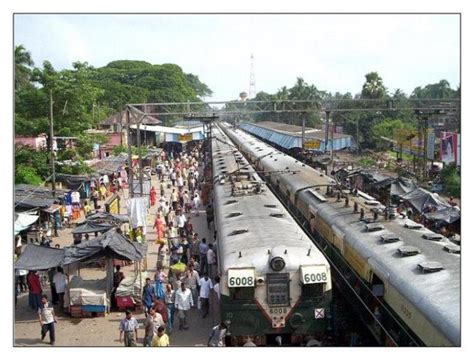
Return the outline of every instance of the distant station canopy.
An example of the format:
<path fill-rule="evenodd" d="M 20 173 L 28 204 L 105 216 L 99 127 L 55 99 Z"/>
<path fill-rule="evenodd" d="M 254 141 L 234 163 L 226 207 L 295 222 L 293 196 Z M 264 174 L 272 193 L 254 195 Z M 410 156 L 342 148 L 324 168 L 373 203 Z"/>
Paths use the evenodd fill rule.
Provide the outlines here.
<path fill-rule="evenodd" d="M 297 148 L 302 148 L 302 127 L 288 124 L 268 121 L 264 121 L 256 123 L 243 123 L 239 125 L 244 130 L 262 139 L 286 149 Z M 321 151 L 325 151 L 325 131 L 314 128 L 305 128 L 305 149 Z M 339 133 L 333 133 L 334 143 L 333 150 L 340 150 L 351 147 L 355 144 L 352 136 Z M 329 137 L 327 149 L 331 149 L 331 140 Z"/>

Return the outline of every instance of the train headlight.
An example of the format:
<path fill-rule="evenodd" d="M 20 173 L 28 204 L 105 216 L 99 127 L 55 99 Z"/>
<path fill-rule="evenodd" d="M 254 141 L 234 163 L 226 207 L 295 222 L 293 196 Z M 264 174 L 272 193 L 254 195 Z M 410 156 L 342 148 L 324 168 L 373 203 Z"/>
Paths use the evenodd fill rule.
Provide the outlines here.
<path fill-rule="evenodd" d="M 278 271 L 276 272 L 283 270 L 286 264 L 282 257 L 274 257 L 270 262 L 270 267 L 271 267 L 273 271 Z"/>

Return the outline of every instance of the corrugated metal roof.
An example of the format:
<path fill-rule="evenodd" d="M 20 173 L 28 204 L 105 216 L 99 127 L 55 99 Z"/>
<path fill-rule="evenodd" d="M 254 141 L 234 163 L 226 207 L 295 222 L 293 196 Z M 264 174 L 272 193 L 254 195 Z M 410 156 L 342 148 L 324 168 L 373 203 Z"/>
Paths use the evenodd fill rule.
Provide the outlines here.
<path fill-rule="evenodd" d="M 300 126 L 283 123 L 274 122 L 270 121 L 265 121 L 254 124 L 277 132 L 290 134 L 296 136 L 301 136 L 302 132 L 302 127 Z M 310 138 L 322 140 L 325 140 L 325 132 L 324 130 L 308 127 L 305 128 L 305 134 L 306 138 Z M 334 132 L 333 136 L 335 140 L 336 139 L 350 137 L 350 136 L 346 134 L 342 134 Z"/>
<path fill-rule="evenodd" d="M 274 124 L 278 124 L 277 128 L 286 128 L 291 127 L 293 130 L 293 125 L 283 124 L 268 122 L 263 122 L 257 124 L 245 123 L 240 124 L 240 127 L 250 133 L 286 149 L 297 148 L 302 148 L 302 141 L 301 132 L 297 133 L 287 132 L 270 128 Z M 352 136 L 341 134 L 334 134 L 334 150 L 339 150 L 353 146 L 352 145 Z M 307 140 L 312 139 L 316 139 L 320 141 L 320 148 L 314 150 L 324 150 L 324 132 L 314 129 L 313 130 L 314 132 L 305 134 Z M 331 139 L 328 142 L 328 149 L 331 148 Z M 260 126 L 262 123 L 266 126 Z"/>

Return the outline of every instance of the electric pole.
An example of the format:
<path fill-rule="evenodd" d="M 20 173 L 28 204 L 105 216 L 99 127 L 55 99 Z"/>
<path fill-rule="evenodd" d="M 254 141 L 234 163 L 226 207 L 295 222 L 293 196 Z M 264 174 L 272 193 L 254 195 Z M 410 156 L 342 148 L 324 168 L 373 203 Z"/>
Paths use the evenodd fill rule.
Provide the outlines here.
<path fill-rule="evenodd" d="M 302 113 L 302 151 L 304 154 L 305 150 L 305 136 L 306 118 L 305 113 Z"/>
<path fill-rule="evenodd" d="M 54 147 L 54 143 L 53 110 L 53 104 L 52 89 L 50 89 L 50 153 L 51 157 L 52 179 L 52 196 L 55 203 L 56 201 L 56 186 L 55 161 Z M 56 223 L 56 212 L 52 212 L 53 220 L 54 236 L 58 236 L 57 228 Z"/>
<path fill-rule="evenodd" d="M 325 123 L 325 142 L 324 147 L 325 153 L 327 152 L 329 131 L 329 121 L 330 111 L 328 110 L 325 111 L 326 116 Z"/>
<path fill-rule="evenodd" d="M 53 102 L 52 89 L 50 89 L 50 155 L 51 159 L 52 179 L 52 192 L 53 198 L 55 198 L 56 192 L 56 186 L 55 182 L 56 178 L 55 173 L 55 165 L 54 144 L 54 138 L 53 117 Z"/>

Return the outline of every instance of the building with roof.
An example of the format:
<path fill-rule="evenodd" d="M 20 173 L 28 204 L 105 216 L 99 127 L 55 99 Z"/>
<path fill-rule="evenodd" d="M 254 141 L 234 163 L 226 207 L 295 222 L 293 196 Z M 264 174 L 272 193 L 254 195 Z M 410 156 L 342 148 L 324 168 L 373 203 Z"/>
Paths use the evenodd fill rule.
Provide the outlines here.
<path fill-rule="evenodd" d="M 302 127 L 283 123 L 266 121 L 255 123 L 240 123 L 240 128 L 257 137 L 284 149 L 302 148 Z M 329 135 L 327 148 L 325 142 L 326 133 L 322 130 L 314 128 L 305 128 L 305 150 L 321 151 L 330 150 L 332 147 L 335 151 L 354 147 L 355 143 L 351 135 L 334 132 L 332 141 Z"/>
<path fill-rule="evenodd" d="M 140 125 L 140 129 L 142 142 L 146 145 L 157 146 L 161 143 L 174 142 L 183 144 L 192 141 L 205 139 L 204 138 L 203 126 L 196 126 L 192 127 L 188 126 L 184 127 L 168 127 L 156 125 Z M 137 125 L 129 125 L 132 131 L 136 132 Z M 131 138 L 136 141 L 134 136 Z"/>

